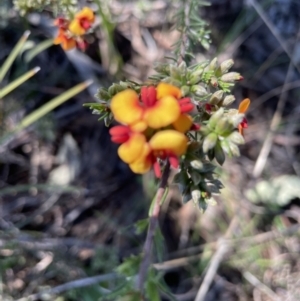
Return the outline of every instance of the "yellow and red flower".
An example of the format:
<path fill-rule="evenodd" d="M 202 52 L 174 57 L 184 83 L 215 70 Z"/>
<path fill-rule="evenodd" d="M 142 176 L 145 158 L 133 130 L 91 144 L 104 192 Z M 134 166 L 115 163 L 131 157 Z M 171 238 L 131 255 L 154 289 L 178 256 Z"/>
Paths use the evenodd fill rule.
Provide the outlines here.
<path fill-rule="evenodd" d="M 251 102 L 249 98 L 245 98 L 240 104 L 238 109 L 238 113 L 243 114 L 247 111 L 250 105 L 250 101 Z M 243 132 L 244 128 L 248 128 L 248 122 L 246 118 L 244 117 L 242 121 L 238 126 L 239 133 L 242 135 L 243 135 Z"/>
<path fill-rule="evenodd" d="M 157 159 L 161 159 L 163 160 L 168 159 L 170 163 L 174 168 L 178 168 L 179 164 L 179 160 L 178 157 L 184 154 L 187 150 L 188 140 L 184 134 L 174 130 L 164 130 L 156 132 L 148 142 L 145 135 L 141 133 L 131 131 L 130 127 L 126 126 L 116 126 L 110 129 L 110 133 L 112 137 L 112 141 L 116 143 L 122 143 L 118 150 L 119 157 L 126 163 L 127 163 L 133 172 L 141 174 L 146 173 L 153 166 L 157 177 L 161 176 L 160 166 Z"/>
<path fill-rule="evenodd" d="M 95 16 L 93 11 L 88 7 L 84 7 L 81 11 L 76 14 L 74 18 L 70 23 L 68 29 L 75 35 L 80 36 L 85 34 L 88 29 L 90 29 L 95 20 Z"/>
<path fill-rule="evenodd" d="M 119 157 L 130 166 L 133 172 L 141 174 L 147 172 L 153 165 L 156 176 L 160 177 L 161 173 L 158 159 L 165 160 L 167 159 L 174 168 L 178 168 L 179 164 L 179 157 L 187 151 L 188 140 L 185 135 L 186 131 L 198 129 L 197 125 L 194 125 L 192 117 L 188 114 L 194 107 L 189 98 L 181 98 L 181 93 L 180 89 L 172 85 L 165 83 L 160 83 L 157 87 L 151 86 L 142 88 L 139 96 L 134 90 L 128 89 L 118 93 L 112 99 L 110 107 L 115 119 L 124 125 L 113 126 L 110 130 L 111 138 L 113 142 L 121 144 L 118 150 Z"/>
<path fill-rule="evenodd" d="M 114 96 L 111 102 L 111 107 L 115 120 L 123 124 L 130 125 L 134 130 L 143 131 L 148 127 L 155 129 L 159 129 L 170 125 L 175 122 L 183 114 L 191 111 L 194 107 L 189 98 L 185 98 L 181 99 L 181 92 L 179 88 L 166 83 L 161 83 L 155 88 L 154 86 L 146 87 L 142 87 L 140 97 L 134 90 L 128 89 L 121 92 Z M 188 122 L 186 117 L 185 119 L 186 123 L 190 123 L 190 127 L 192 125 L 192 121 Z"/>
<path fill-rule="evenodd" d="M 57 37 L 53 41 L 54 44 L 61 44 L 62 48 L 67 51 L 76 47 L 84 51 L 87 47 L 87 43 L 82 36 L 86 33 L 86 32 L 92 25 L 95 20 L 94 12 L 88 7 L 84 7 L 81 11 L 77 13 L 72 21 L 67 20 L 66 18 L 60 17 L 55 20 L 54 24 L 59 28 Z"/>
<path fill-rule="evenodd" d="M 69 36 L 68 32 L 61 28 L 60 28 L 57 36 L 54 40 L 53 43 L 56 45 L 61 44 L 62 48 L 67 51 L 68 50 L 70 50 L 76 47 L 76 40 L 72 37 Z"/>

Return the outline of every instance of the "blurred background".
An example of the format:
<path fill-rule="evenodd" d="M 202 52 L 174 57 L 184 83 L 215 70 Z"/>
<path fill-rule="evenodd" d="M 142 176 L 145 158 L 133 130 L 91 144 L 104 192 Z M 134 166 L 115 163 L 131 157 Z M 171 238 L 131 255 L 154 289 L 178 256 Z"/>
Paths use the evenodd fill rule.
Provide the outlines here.
<path fill-rule="evenodd" d="M 141 252 L 146 233 L 136 226 L 137 221 L 145 218 L 157 185 L 151 173 L 141 177 L 133 174 L 116 154 L 117 145 L 111 144 L 107 127 L 82 104 L 96 101 L 94 96 L 100 87 L 107 87 L 114 81 L 126 79 L 143 83 L 153 72 L 153 63 L 165 61 L 179 35 L 172 27 L 172 15 L 182 2 L 165 0 L 149 1 L 79 1 L 81 6 L 90 5 L 99 17 L 98 6 L 102 5 L 102 18 L 88 38 L 90 45 L 85 53 L 75 50 L 64 52 L 60 46 L 50 46 L 56 33 L 53 23 L 53 11 L 29 9 L 32 3 L 41 1 L 20 1 L 0 0 L 0 67 L 25 31 L 30 30 L 31 34 L 0 85 L 0 90 L 19 76 L 37 66 L 42 68 L 36 75 L 0 100 L 0 300 L 11 300 L 107 300 L 102 296 L 119 282 L 112 271 L 129 256 Z M 195 300 L 204 276 L 222 237 L 230 239 L 231 243 L 221 259 L 215 262 L 217 269 L 203 301 L 266 301 L 277 300 L 300 301 L 300 153 L 299 119 L 300 55 L 300 2 L 296 0 L 246 0 L 242 1 L 222 0 L 211 0 L 211 5 L 200 9 L 199 13 L 210 25 L 212 44 L 208 51 L 196 46 L 196 62 L 217 57 L 220 62 L 233 57 L 236 69 L 245 79 L 238 83 L 234 91 L 237 100 L 235 108 L 243 98 L 251 98 L 251 105 L 247 115 L 249 126 L 245 133 L 246 144 L 241 148 L 241 157 L 228 160 L 219 173 L 225 187 L 205 213 L 201 213 L 192 202 L 183 205 L 179 192 L 173 187 L 164 205 L 160 220 L 162 234 L 154 261 L 173 297 L 162 292 L 160 300 Z M 94 82 L 86 89 L 29 126 L 12 135 L 7 134 L 30 113 L 77 84 L 90 79 Z M 16 7 L 26 9 L 27 13 L 22 17 Z M 87 279 L 92 279 L 92 285 L 88 285 Z"/>

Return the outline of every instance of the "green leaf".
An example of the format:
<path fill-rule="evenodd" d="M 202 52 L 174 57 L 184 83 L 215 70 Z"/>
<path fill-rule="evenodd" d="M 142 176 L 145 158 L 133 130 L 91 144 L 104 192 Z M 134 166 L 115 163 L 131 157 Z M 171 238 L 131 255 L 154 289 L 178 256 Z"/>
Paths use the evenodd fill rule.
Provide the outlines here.
<path fill-rule="evenodd" d="M 30 34 L 30 31 L 25 31 L 21 38 L 15 46 L 3 64 L 0 70 L 0 83 L 1 83 L 10 67 L 11 67 L 16 58 L 22 50 L 23 47 L 27 39 Z"/>
<path fill-rule="evenodd" d="M 214 153 L 216 161 L 221 165 L 223 165 L 225 161 L 225 154 L 220 144 L 220 142 L 218 142 L 215 147 L 214 149 Z"/>
<path fill-rule="evenodd" d="M 92 80 L 89 80 L 79 84 L 49 101 L 49 102 L 45 104 L 28 115 L 22 119 L 22 120 L 15 128 L 12 132 L 8 133 L 5 137 L 1 137 L 0 140 L 0 144 L 4 142 L 12 136 L 20 131 L 25 128 L 29 126 L 53 110 L 58 106 L 60 105 L 74 96 L 78 94 L 88 87 L 88 86 L 92 84 Z"/>
<path fill-rule="evenodd" d="M 0 90 L 0 99 L 7 95 L 8 94 L 16 88 L 22 84 L 38 72 L 40 71 L 40 67 L 36 67 L 31 70 L 27 72 L 23 75 L 16 79 Z"/>
<path fill-rule="evenodd" d="M 130 292 L 131 286 L 132 288 L 132 283 L 129 281 L 125 281 L 127 282 L 124 282 L 112 291 L 112 292 L 101 297 L 100 298 L 98 297 L 97 301 L 115 300 L 119 300 L 117 298 L 120 296 L 124 296 L 129 290 Z"/>
<path fill-rule="evenodd" d="M 136 256 L 135 255 L 131 255 L 131 256 L 125 259 L 123 263 L 116 268 L 116 270 L 118 273 L 128 277 L 136 275 L 138 272 L 141 261 L 141 257 L 140 255 Z"/>
<path fill-rule="evenodd" d="M 47 49 L 48 48 L 52 46 L 53 46 L 53 39 L 47 39 L 34 46 L 32 49 L 27 51 L 24 58 L 25 58 L 25 62 L 29 63 L 32 59 L 40 53 Z"/>
<path fill-rule="evenodd" d="M 154 239 L 154 243 L 157 256 L 159 262 L 162 262 L 165 253 L 165 249 L 164 238 L 159 227 L 158 226 L 155 232 Z"/>
<path fill-rule="evenodd" d="M 146 231 L 149 224 L 149 218 L 144 219 L 140 220 L 135 223 L 136 234 L 140 234 Z"/>
<path fill-rule="evenodd" d="M 191 178 L 194 184 L 194 185 L 198 185 L 202 179 L 202 177 L 196 170 L 192 170 L 190 173 Z"/>
<path fill-rule="evenodd" d="M 149 300 L 154 301 L 161 301 L 160 295 L 158 289 L 157 283 L 151 279 L 146 282 L 146 293 Z"/>
<path fill-rule="evenodd" d="M 15 130 L 20 130 L 30 125 L 38 120 L 50 112 L 63 103 L 84 90 L 93 83 L 89 80 L 84 82 L 83 82 L 70 89 L 56 97 L 51 100 L 44 105 L 39 108 L 28 115 L 21 121 L 19 125 L 17 125 Z"/>

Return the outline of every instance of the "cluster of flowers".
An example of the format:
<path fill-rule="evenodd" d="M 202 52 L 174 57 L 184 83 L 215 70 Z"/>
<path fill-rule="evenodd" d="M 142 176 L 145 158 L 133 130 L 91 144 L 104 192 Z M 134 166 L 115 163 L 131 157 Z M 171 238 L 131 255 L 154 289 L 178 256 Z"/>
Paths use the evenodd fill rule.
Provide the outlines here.
<path fill-rule="evenodd" d="M 67 51 L 76 47 L 84 51 L 87 47 L 87 43 L 83 37 L 86 33 L 91 27 L 95 20 L 94 12 L 88 7 L 84 7 L 81 11 L 76 14 L 72 20 L 67 19 L 62 17 L 56 19 L 54 22 L 55 25 L 58 26 L 58 36 L 54 39 L 53 43 L 57 45 L 57 44 L 61 44 L 62 48 Z"/>
<path fill-rule="evenodd" d="M 126 163 L 127 163 L 133 172 L 141 174 L 146 173 L 153 166 L 156 177 L 161 177 L 160 161 L 167 159 L 172 167 L 179 168 L 179 158 L 187 152 L 189 142 L 188 135 L 188 131 L 196 131 L 200 130 L 200 125 L 193 122 L 191 114 L 196 108 L 189 97 L 182 98 L 182 91 L 177 87 L 167 83 L 161 82 L 156 86 L 142 86 L 139 95 L 133 89 L 127 89 L 116 94 L 112 99 L 110 104 L 110 108 L 115 120 L 122 124 L 110 128 L 111 140 L 116 143 L 121 144 L 118 150 L 119 157 Z M 241 102 L 238 113 L 242 114 L 245 113 L 250 103 L 250 99 L 246 99 Z M 238 126 L 239 133 L 243 135 L 243 129 L 247 127 L 247 120 L 244 118 Z"/>
<path fill-rule="evenodd" d="M 118 154 L 123 161 L 127 163 L 133 172 L 141 174 L 146 173 L 153 165 L 156 177 L 161 177 L 161 172 L 159 159 L 163 160 L 168 159 L 171 166 L 178 169 L 179 163 L 179 157 L 186 153 L 188 145 L 188 139 L 186 135 L 188 131 L 200 129 L 199 125 L 193 123 L 193 119 L 189 114 L 194 108 L 190 98 L 182 98 L 182 94 L 179 88 L 169 84 L 161 82 L 157 87 L 151 86 L 145 86 L 141 87 L 140 96 L 133 89 L 127 89 L 115 95 L 111 101 L 110 108 L 116 121 L 124 125 L 113 126 L 110 130 L 111 138 L 113 142 L 121 144 L 118 150 Z"/>

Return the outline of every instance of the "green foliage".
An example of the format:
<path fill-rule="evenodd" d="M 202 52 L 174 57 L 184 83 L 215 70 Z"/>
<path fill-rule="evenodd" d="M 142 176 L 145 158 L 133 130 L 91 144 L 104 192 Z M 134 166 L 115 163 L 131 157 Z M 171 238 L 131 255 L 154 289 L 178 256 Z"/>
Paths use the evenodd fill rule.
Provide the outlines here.
<path fill-rule="evenodd" d="M 210 37 L 210 32 L 207 28 L 207 22 L 202 19 L 199 15 L 199 11 L 201 7 L 210 5 L 209 2 L 196 0 L 191 0 L 183 2 L 184 4 L 179 7 L 178 12 L 174 15 L 176 28 L 181 34 L 181 36 L 174 46 L 175 50 L 174 51 L 178 58 L 180 55 L 183 61 L 188 61 L 195 56 L 193 56 L 193 45 L 201 44 L 205 49 L 208 49 L 211 42 Z"/>
<path fill-rule="evenodd" d="M 141 258 L 142 257 L 133 255 L 128 258 L 126 258 L 122 264 L 117 267 L 117 272 L 124 276 L 129 277 L 136 275 L 138 272 L 139 267 L 141 260 Z"/>
<path fill-rule="evenodd" d="M 92 111 L 92 114 L 100 115 L 99 120 L 98 118 L 99 121 L 103 120 L 106 126 L 109 126 L 113 121 L 113 116 L 109 107 L 111 98 L 118 93 L 126 89 L 132 89 L 139 93 L 140 89 L 140 85 L 134 82 L 130 81 L 121 81 L 117 84 L 118 83 L 114 83 L 108 88 L 100 88 L 95 96 L 95 97 L 99 99 L 100 103 L 85 103 L 83 106 L 89 107 Z"/>
<path fill-rule="evenodd" d="M 191 143 L 188 152 L 183 159 L 182 167 L 180 173 L 175 177 L 176 181 L 180 186 L 183 193 L 183 197 L 184 201 L 192 200 L 204 210 L 211 201 L 212 194 L 220 193 L 220 190 L 223 186 L 214 172 L 214 164 L 209 162 L 215 159 L 221 166 L 225 161 L 225 153 L 230 157 L 235 156 L 239 156 L 239 150 L 238 146 L 244 143 L 244 139 L 236 130 L 244 116 L 234 109 L 226 108 L 235 101 L 235 97 L 230 93 L 230 89 L 234 86 L 234 83 L 242 78 L 239 73 L 234 72 L 230 72 L 234 62 L 230 59 L 219 64 L 216 58 L 210 62 L 206 61 L 189 66 L 183 61 L 178 65 L 175 63 L 168 63 L 157 65 L 155 69 L 158 73 L 151 77 L 151 84 L 156 85 L 162 81 L 180 87 L 183 97 L 189 97 L 196 105 L 197 111 L 193 117 L 195 122 L 201 123 L 201 129 L 190 134 Z M 141 86 L 134 82 L 127 82 L 121 81 L 120 83 L 111 85 L 108 89 L 101 88 L 96 95 L 100 102 L 84 104 L 92 109 L 94 114 L 100 114 L 99 120 L 104 119 L 105 124 L 108 125 L 113 121 L 113 116 L 110 110 L 110 101 L 113 96 L 126 89 L 132 89 L 139 93 Z M 194 168 L 196 161 L 201 168 Z M 209 170 L 206 166 L 210 166 Z"/>
<path fill-rule="evenodd" d="M 78 1 L 76 0 L 13 0 L 14 8 L 23 16 L 33 11 L 44 10 L 42 9 L 50 8 L 57 16 L 58 14 L 73 15 L 78 9 Z"/>

